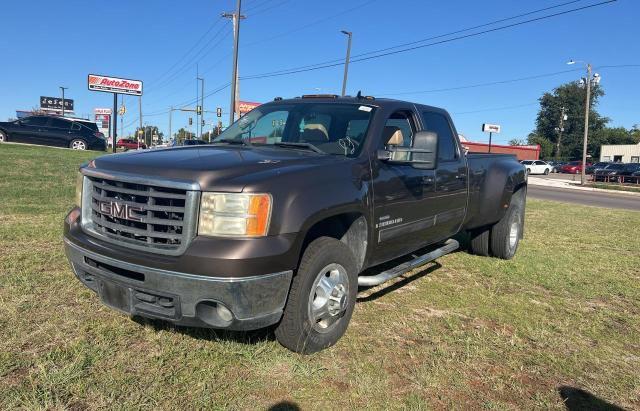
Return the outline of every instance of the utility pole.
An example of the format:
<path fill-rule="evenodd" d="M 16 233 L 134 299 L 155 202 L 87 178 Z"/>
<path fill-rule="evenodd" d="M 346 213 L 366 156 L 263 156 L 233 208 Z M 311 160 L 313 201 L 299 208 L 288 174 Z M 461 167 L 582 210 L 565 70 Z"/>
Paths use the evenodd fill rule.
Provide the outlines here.
<path fill-rule="evenodd" d="M 587 67 L 586 92 L 585 115 L 585 121 L 583 143 L 582 167 L 581 176 L 581 185 L 585 185 L 586 181 L 586 164 L 587 150 L 588 132 L 589 122 L 590 104 L 591 82 L 592 65 L 588 62 Z"/>
<path fill-rule="evenodd" d="M 139 126 L 141 130 L 142 128 L 142 117 L 143 119 L 142 110 L 142 98 L 143 97 L 139 96 Z M 136 137 L 137 145 L 138 150 L 140 147 L 139 135 L 137 135 Z"/>
<path fill-rule="evenodd" d="M 352 32 L 349 32 L 345 30 L 340 31 L 344 34 L 348 36 L 348 42 L 346 55 L 345 64 L 344 74 L 342 88 L 342 96 L 345 96 L 346 91 L 346 87 L 348 75 L 348 70 L 350 58 L 351 45 L 352 39 Z"/>
<path fill-rule="evenodd" d="M 223 13 L 221 17 L 231 18 L 234 26 L 234 44 L 232 64 L 231 94 L 230 113 L 230 125 L 235 121 L 235 114 L 237 107 L 238 67 L 238 52 L 240 28 L 240 21 L 246 17 L 241 14 L 241 0 L 237 0 L 236 13 Z"/>
<path fill-rule="evenodd" d="M 173 106 L 171 106 L 169 112 L 169 140 L 172 140 L 173 136 L 172 135 L 172 113 L 174 110 Z"/>
<path fill-rule="evenodd" d="M 197 80 L 201 82 L 200 95 L 200 120 L 197 121 L 199 121 L 200 131 L 197 138 L 199 138 L 203 131 L 202 123 L 204 119 L 204 105 L 203 107 L 204 101 L 204 78 L 198 77 L 197 76 Z M 197 101 L 196 104 L 198 104 Z M 198 125 L 196 128 L 197 129 Z"/>
<path fill-rule="evenodd" d="M 60 86 L 60 88 L 62 92 L 62 117 L 66 116 L 65 115 L 65 90 L 69 88 L 68 87 L 64 87 Z"/>
<path fill-rule="evenodd" d="M 560 123 L 558 129 L 557 128 L 558 134 L 556 146 L 556 154 L 555 158 L 557 162 L 558 161 L 560 156 L 560 150 L 562 133 L 564 132 L 564 126 L 565 116 L 566 118 L 565 110 L 566 110 L 564 106 L 562 106 L 561 110 L 561 114 Z"/>

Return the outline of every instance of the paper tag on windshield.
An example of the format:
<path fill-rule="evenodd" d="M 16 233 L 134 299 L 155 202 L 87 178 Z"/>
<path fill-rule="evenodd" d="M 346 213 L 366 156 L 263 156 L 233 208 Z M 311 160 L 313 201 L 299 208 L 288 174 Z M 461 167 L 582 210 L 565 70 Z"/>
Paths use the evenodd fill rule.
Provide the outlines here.
<path fill-rule="evenodd" d="M 369 112 L 373 109 L 371 107 L 365 106 L 359 106 L 359 110 L 367 112 Z"/>

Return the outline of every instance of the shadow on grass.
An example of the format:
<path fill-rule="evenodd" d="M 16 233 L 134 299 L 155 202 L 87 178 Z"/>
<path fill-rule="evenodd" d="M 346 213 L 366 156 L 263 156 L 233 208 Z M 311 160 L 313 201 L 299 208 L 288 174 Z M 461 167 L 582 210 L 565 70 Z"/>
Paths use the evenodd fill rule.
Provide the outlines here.
<path fill-rule="evenodd" d="M 302 409 L 296 404 L 296 403 L 288 401 L 282 401 L 275 404 L 268 408 L 269 411 L 297 411 Z"/>
<path fill-rule="evenodd" d="M 271 326 L 256 330 L 248 331 L 234 331 L 221 329 L 205 328 L 178 326 L 166 321 L 146 318 L 142 317 L 132 317 L 133 321 L 143 326 L 151 326 L 155 331 L 167 330 L 177 332 L 186 335 L 195 339 L 211 341 L 230 341 L 249 345 L 256 344 L 267 341 L 275 341 L 275 337 L 274 332 L 275 326 Z"/>
<path fill-rule="evenodd" d="M 562 386 L 557 389 L 561 397 L 567 410 L 572 411 L 586 410 L 603 411 L 624 411 L 624 409 L 599 398 L 588 392 L 574 387 L 566 386 Z"/>
<path fill-rule="evenodd" d="M 442 265 L 437 262 L 435 262 L 431 265 L 422 267 L 420 271 L 409 276 L 404 275 L 400 276 L 403 279 L 370 294 L 366 296 L 357 298 L 357 303 L 363 303 L 375 300 L 412 282 L 417 280 L 425 276 L 442 267 Z M 367 290 L 374 287 L 367 287 L 369 288 L 362 288 L 359 290 Z M 394 267 L 397 263 L 391 264 L 390 268 Z M 380 272 L 385 269 L 377 270 L 375 271 Z M 368 275 L 375 275 L 375 272 Z M 373 286 L 378 287 L 380 286 Z"/>

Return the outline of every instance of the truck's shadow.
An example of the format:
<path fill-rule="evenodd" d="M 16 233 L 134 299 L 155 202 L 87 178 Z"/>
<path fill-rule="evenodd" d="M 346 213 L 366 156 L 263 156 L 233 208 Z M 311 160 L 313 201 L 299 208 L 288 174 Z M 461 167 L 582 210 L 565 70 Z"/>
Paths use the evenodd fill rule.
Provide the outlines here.
<path fill-rule="evenodd" d="M 562 386 L 558 388 L 559 394 L 563 401 L 565 406 L 568 411 L 590 410 L 609 411 L 623 411 L 625 409 L 599 398 L 584 390 L 568 386 Z"/>

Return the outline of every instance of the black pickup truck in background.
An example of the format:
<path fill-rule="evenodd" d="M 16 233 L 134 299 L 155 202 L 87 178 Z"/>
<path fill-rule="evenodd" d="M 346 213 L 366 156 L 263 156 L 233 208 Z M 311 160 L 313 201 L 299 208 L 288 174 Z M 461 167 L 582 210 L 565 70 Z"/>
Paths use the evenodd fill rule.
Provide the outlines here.
<path fill-rule="evenodd" d="M 101 156 L 79 169 L 76 206 L 65 219 L 64 238 L 66 252 L 76 276 L 108 305 L 130 315 L 161 319 L 180 325 L 246 330 L 277 324 L 274 333 L 281 344 L 297 352 L 311 353 L 335 344 L 345 331 L 355 306 L 358 287 L 380 284 L 460 247 L 455 234 L 468 233 L 471 253 L 508 259 L 513 257 L 522 237 L 527 183 L 525 168 L 509 155 L 464 153 L 449 115 L 442 109 L 402 101 L 361 97 L 313 96 L 284 100 L 279 98 L 257 108 L 234 123 L 211 144 Z M 420 255 L 383 272 L 366 269 L 419 251 Z"/>

